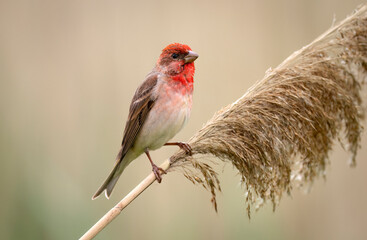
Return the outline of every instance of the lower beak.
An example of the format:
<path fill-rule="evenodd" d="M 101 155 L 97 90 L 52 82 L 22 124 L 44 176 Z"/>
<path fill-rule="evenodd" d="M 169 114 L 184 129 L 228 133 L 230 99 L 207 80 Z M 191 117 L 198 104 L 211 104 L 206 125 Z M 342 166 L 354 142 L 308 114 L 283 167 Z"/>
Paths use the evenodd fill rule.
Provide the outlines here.
<path fill-rule="evenodd" d="M 189 51 L 187 55 L 184 57 L 185 63 L 190 63 L 195 61 L 199 56 L 198 54 L 192 51 Z"/>

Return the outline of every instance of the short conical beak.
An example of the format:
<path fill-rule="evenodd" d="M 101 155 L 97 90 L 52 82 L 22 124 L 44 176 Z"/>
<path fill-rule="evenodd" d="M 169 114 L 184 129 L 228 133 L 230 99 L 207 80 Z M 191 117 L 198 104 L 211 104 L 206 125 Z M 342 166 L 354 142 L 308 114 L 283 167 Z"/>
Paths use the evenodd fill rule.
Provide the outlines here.
<path fill-rule="evenodd" d="M 190 63 L 195 61 L 199 56 L 198 54 L 192 51 L 190 51 L 187 53 L 189 54 L 184 57 L 185 63 Z"/>

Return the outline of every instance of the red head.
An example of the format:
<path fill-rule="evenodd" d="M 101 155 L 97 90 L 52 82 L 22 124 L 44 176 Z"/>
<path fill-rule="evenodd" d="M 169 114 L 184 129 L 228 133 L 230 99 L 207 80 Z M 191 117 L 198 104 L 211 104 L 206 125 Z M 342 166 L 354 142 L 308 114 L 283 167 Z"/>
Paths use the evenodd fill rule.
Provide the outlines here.
<path fill-rule="evenodd" d="M 172 76 L 172 79 L 187 82 L 193 82 L 193 76 L 195 71 L 194 62 L 199 56 L 195 52 L 191 51 L 191 48 L 187 45 L 177 43 L 173 43 L 164 48 L 158 60 L 157 65 L 157 70 L 167 75 Z"/>

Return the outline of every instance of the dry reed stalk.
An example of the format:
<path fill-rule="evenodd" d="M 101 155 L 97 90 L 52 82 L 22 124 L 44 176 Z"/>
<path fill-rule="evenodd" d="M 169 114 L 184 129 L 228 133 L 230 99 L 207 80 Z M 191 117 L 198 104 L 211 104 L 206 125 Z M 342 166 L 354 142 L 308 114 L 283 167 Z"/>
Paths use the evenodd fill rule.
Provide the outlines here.
<path fill-rule="evenodd" d="M 346 148 L 351 154 L 351 164 L 355 166 L 355 159 L 359 146 L 365 109 L 362 105 L 361 90 L 367 79 L 367 5 L 363 5 L 352 15 L 320 36 L 315 41 L 294 53 L 275 69 L 267 72 L 265 77 L 245 93 L 240 99 L 216 113 L 211 120 L 189 140 L 194 155 L 190 156 L 180 150 L 162 165 L 169 171 L 180 170 L 191 182 L 200 184 L 211 192 L 213 204 L 216 210 L 216 192 L 221 190 L 218 174 L 211 165 L 217 159 L 232 163 L 239 173 L 243 184 L 247 190 L 248 213 L 250 216 L 250 207 L 257 202 L 265 203 L 270 200 L 275 208 L 284 192 L 290 193 L 295 183 L 309 183 L 319 176 L 323 176 L 329 153 L 336 139 L 345 144 Z M 156 179 L 151 174 L 85 234 L 81 239 L 91 239 L 119 214 L 123 209 Z M 217 157 L 210 160 L 206 156 Z"/>

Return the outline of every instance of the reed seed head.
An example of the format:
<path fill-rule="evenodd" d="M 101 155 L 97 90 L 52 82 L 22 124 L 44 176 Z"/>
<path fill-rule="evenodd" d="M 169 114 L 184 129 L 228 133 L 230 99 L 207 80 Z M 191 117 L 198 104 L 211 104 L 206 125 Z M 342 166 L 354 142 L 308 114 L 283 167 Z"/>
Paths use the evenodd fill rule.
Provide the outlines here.
<path fill-rule="evenodd" d="M 270 201 L 275 208 L 284 193 L 290 193 L 296 183 L 310 183 L 316 178 L 324 175 L 330 151 L 338 139 L 351 155 L 351 164 L 355 165 L 356 154 L 359 147 L 365 108 L 362 102 L 361 91 L 367 80 L 367 4 L 338 25 L 330 29 L 309 45 L 296 52 L 275 69 L 268 71 L 263 79 L 258 82 L 234 103 L 217 112 L 210 121 L 189 140 L 193 155 L 189 156 L 183 151 L 178 152 L 170 158 L 171 165 L 170 170 L 181 170 L 186 178 L 194 183 L 199 184 L 211 192 L 213 206 L 217 209 L 216 192 L 221 190 L 217 172 L 212 167 L 219 161 L 230 162 L 237 170 L 246 189 L 246 198 L 249 215 L 252 206 Z M 207 158 L 212 155 L 216 158 Z"/>

